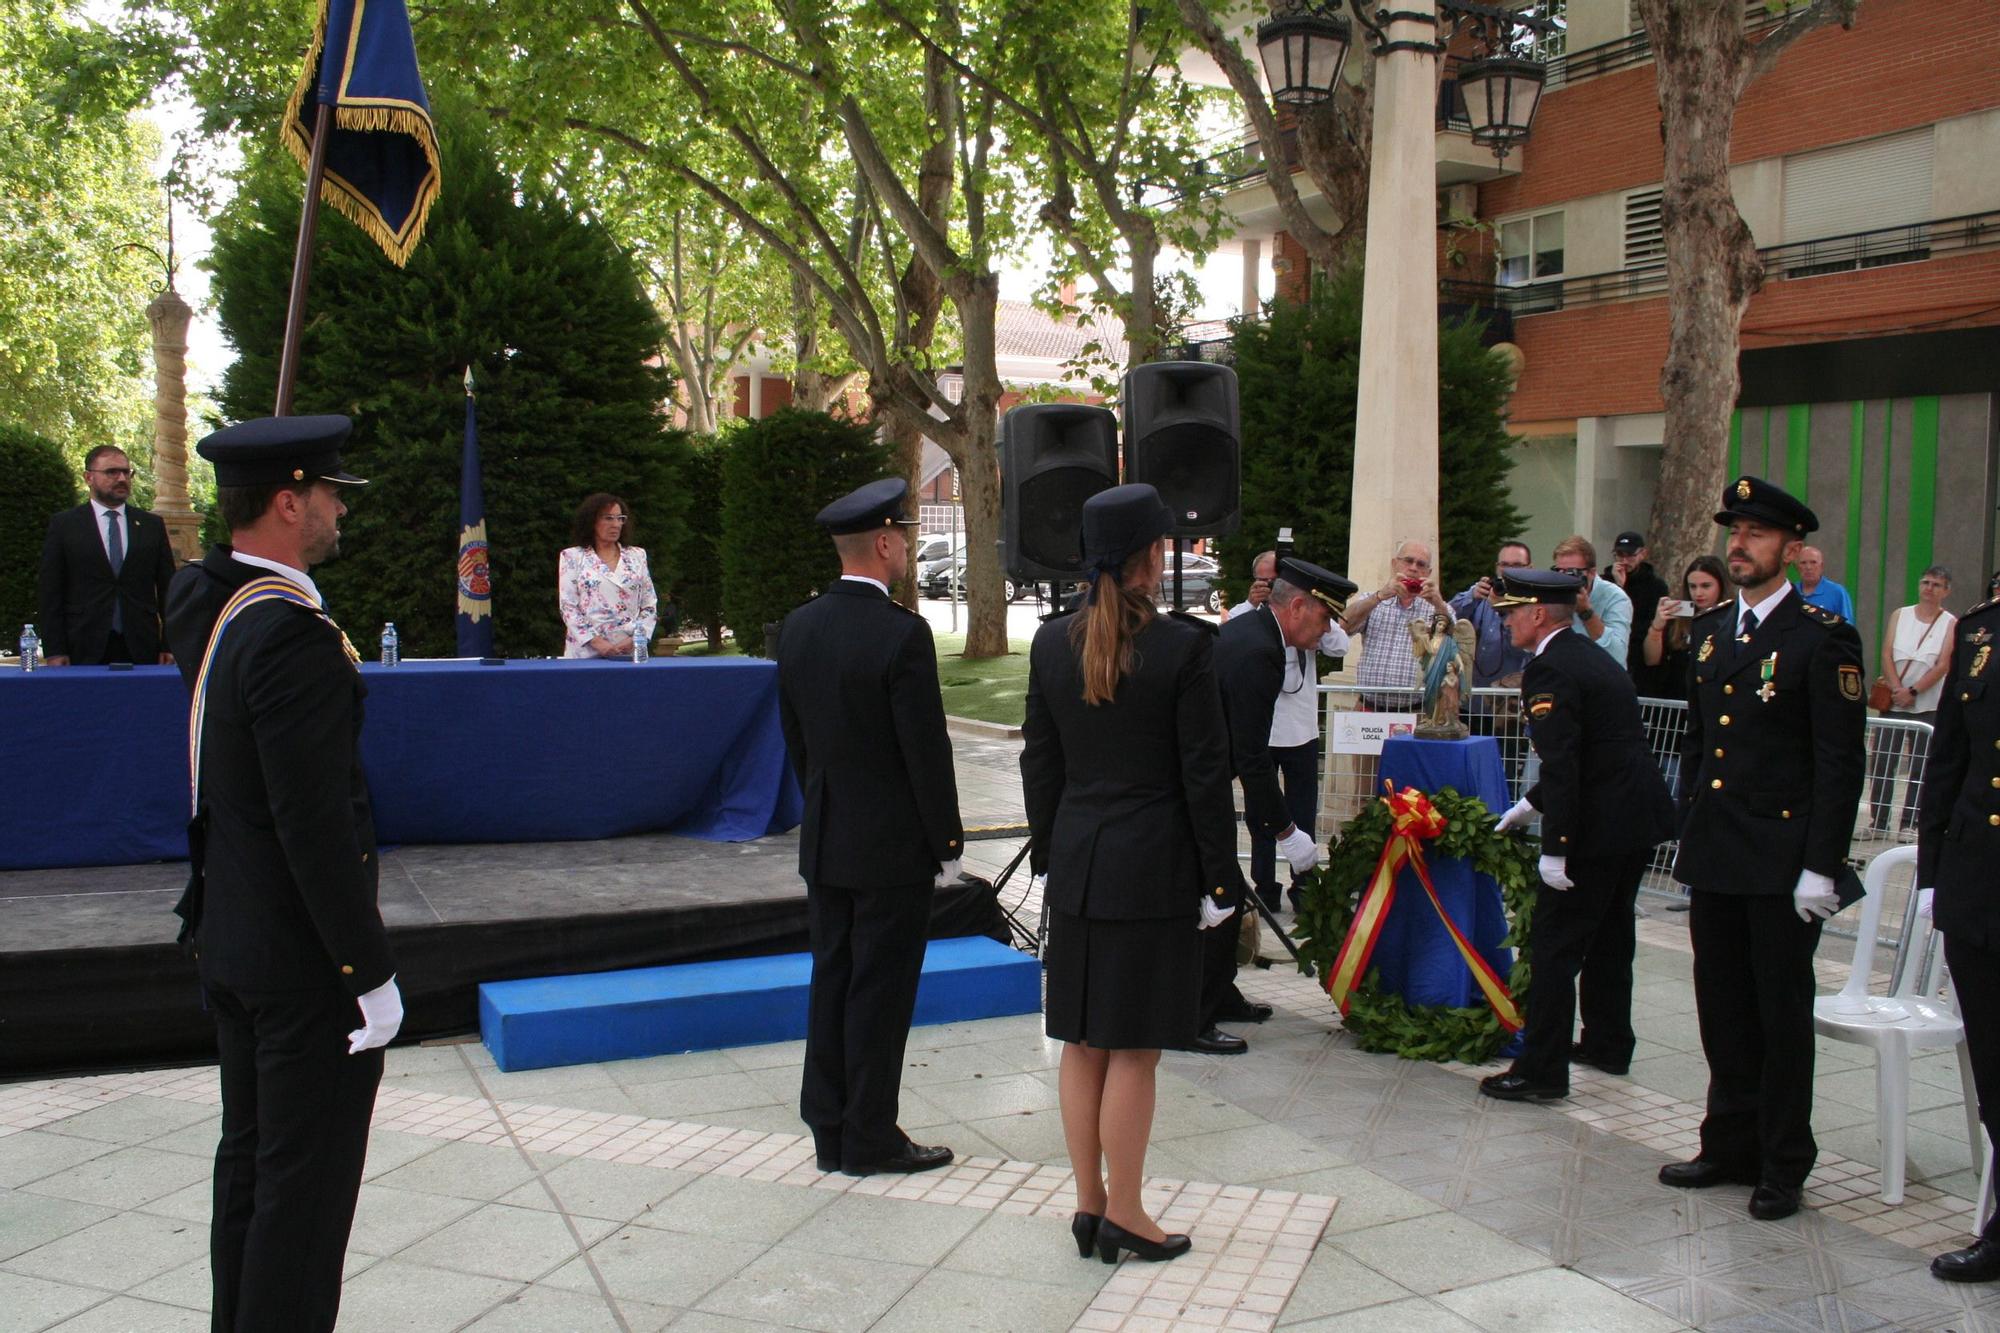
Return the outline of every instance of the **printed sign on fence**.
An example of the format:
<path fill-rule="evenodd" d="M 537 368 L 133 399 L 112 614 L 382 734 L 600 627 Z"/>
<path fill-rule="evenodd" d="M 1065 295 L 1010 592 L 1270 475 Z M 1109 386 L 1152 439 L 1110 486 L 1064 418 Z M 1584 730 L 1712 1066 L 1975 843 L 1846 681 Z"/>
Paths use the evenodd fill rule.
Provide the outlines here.
<path fill-rule="evenodd" d="M 1332 714 L 1332 753 L 1344 754 L 1380 755 L 1385 741 L 1390 737 L 1413 735 L 1418 716 L 1414 713 L 1360 712 L 1343 711 Z"/>

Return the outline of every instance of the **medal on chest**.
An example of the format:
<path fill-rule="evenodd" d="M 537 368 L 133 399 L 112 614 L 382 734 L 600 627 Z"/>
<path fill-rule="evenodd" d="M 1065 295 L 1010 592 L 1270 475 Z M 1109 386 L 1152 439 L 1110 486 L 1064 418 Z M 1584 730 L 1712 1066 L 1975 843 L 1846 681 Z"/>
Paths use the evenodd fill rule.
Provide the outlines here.
<path fill-rule="evenodd" d="M 1988 645 L 1979 647 L 1967 672 L 1969 678 L 1980 676 L 1989 659 L 1992 648 Z"/>
<path fill-rule="evenodd" d="M 1776 694 L 1774 679 L 1778 655 L 1775 651 L 1759 663 L 1759 672 L 1762 683 L 1756 694 L 1760 701 L 1768 703 Z"/>
<path fill-rule="evenodd" d="M 1712 634 L 1704 640 L 1697 654 L 1697 661 L 1705 663 L 1712 657 L 1714 650 L 1714 638 Z"/>

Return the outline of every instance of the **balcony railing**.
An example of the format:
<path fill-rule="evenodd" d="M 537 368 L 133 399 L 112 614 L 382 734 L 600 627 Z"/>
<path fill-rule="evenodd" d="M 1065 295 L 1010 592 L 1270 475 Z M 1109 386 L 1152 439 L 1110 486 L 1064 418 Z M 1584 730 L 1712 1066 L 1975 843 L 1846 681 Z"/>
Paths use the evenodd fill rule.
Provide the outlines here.
<path fill-rule="evenodd" d="M 1653 57 L 1648 33 L 1642 29 L 1607 43 L 1562 54 L 1549 60 L 1546 67 L 1546 89 L 1552 91 L 1579 80 L 1616 72 L 1650 62 Z M 1787 21 L 1785 14 L 1771 12 L 1764 0 L 1746 0 L 1746 31 L 1753 34 L 1776 27 Z"/>

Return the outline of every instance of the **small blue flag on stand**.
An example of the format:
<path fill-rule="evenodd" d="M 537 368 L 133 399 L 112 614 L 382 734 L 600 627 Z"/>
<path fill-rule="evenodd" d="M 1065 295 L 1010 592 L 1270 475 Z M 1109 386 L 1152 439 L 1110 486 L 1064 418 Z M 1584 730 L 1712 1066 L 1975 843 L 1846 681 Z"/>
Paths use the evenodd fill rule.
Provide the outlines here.
<path fill-rule="evenodd" d="M 317 20 L 303 73 L 290 98 L 282 127 L 282 140 L 304 168 L 309 165 L 318 106 L 331 109 L 320 197 L 364 230 L 398 267 L 404 264 L 420 238 L 441 182 L 437 138 L 420 72 L 410 22 L 403 0 L 319 0 Z"/>
<path fill-rule="evenodd" d="M 491 606 L 491 581 L 472 375 L 469 365 L 465 373 L 466 405 L 461 481 L 461 528 L 457 564 L 457 654 L 461 657 L 488 657 L 493 655 L 493 628 Z"/>

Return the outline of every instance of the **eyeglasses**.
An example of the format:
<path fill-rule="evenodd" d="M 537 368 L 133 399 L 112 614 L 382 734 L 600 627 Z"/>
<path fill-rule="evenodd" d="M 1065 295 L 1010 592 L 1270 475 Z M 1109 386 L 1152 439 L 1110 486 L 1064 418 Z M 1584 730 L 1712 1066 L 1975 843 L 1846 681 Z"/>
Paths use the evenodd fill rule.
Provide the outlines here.
<path fill-rule="evenodd" d="M 1399 555 L 1395 557 L 1396 563 L 1406 565 L 1414 569 L 1427 570 L 1432 566 L 1430 560 L 1407 556 Z"/>
<path fill-rule="evenodd" d="M 136 475 L 135 469 L 128 467 L 122 468 L 107 468 L 89 469 L 93 473 L 117 479 L 122 478 L 130 478 Z"/>
<path fill-rule="evenodd" d="M 628 521 L 627 516 L 621 515 L 616 515 L 604 514 L 599 516 L 597 521 L 602 522 L 609 522 L 623 525 Z"/>
<path fill-rule="evenodd" d="M 1529 562 L 1524 560 L 1502 560 L 1498 562 L 1498 567 L 1504 569 L 1516 569 L 1529 567 Z"/>

